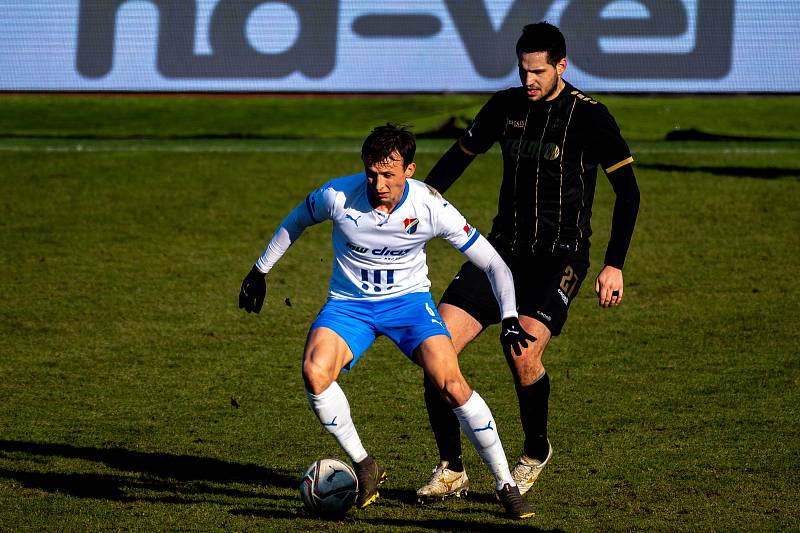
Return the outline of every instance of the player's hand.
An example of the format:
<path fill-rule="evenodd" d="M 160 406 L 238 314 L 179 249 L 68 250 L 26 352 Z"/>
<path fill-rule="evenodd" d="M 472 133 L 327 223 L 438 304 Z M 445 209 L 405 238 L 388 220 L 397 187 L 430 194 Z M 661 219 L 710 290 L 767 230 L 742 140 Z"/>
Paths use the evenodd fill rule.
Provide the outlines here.
<path fill-rule="evenodd" d="M 504 354 L 508 357 L 512 352 L 518 357 L 522 355 L 522 349 L 528 347 L 528 341 L 535 342 L 536 338 L 524 330 L 521 326 L 517 317 L 510 317 L 502 320 L 501 327 L 500 342 L 502 346 Z"/>
<path fill-rule="evenodd" d="M 239 295 L 239 308 L 245 309 L 249 313 L 253 312 L 259 313 L 263 305 L 266 293 L 266 288 L 265 275 L 253 267 L 244 279 L 242 283 Z"/>
<path fill-rule="evenodd" d="M 622 270 L 608 265 L 606 265 L 597 276 L 595 284 L 595 290 L 599 300 L 599 305 L 604 308 L 614 307 L 620 304 L 622 300 L 624 287 Z"/>

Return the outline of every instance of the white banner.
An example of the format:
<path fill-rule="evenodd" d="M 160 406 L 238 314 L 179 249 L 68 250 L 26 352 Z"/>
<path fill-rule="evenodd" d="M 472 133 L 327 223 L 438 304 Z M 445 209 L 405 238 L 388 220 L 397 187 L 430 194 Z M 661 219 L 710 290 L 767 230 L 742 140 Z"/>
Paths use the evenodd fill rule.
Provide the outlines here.
<path fill-rule="evenodd" d="M 800 0 L 417 0 L 384 2 L 350 0 L 4 0 L 0 20 L 0 91 L 181 91 L 288 92 L 488 92 L 518 84 L 514 46 L 523 25 L 545 19 L 559 26 L 567 39 L 568 67 L 565 78 L 586 92 L 800 92 Z"/>

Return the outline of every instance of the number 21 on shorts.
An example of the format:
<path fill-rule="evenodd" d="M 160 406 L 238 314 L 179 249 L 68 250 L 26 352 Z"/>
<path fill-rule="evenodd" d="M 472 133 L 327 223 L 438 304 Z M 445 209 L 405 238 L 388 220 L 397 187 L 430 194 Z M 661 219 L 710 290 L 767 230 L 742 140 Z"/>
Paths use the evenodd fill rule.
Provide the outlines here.
<path fill-rule="evenodd" d="M 579 280 L 578 276 L 571 265 L 567 265 L 564 271 L 564 274 L 561 280 L 559 285 L 561 289 L 567 297 L 571 297 L 577 286 Z"/>

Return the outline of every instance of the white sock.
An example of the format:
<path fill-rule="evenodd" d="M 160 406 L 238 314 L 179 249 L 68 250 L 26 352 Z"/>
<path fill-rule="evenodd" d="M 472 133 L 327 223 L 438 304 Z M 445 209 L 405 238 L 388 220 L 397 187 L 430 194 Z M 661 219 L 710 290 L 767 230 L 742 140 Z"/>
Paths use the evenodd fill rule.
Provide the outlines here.
<path fill-rule="evenodd" d="M 494 419 L 488 406 L 477 391 L 473 391 L 468 401 L 463 405 L 453 409 L 467 438 L 473 445 L 495 478 L 497 490 L 502 489 L 505 484 L 516 486 L 509 470 L 508 463 L 496 427 Z"/>
<path fill-rule="evenodd" d="M 306 389 L 306 394 L 311 408 L 327 431 L 334 437 L 353 462 L 359 462 L 365 459 L 368 455 L 361 442 L 351 417 L 350 406 L 344 393 L 335 380 L 328 388 L 318 395 L 314 395 Z"/>

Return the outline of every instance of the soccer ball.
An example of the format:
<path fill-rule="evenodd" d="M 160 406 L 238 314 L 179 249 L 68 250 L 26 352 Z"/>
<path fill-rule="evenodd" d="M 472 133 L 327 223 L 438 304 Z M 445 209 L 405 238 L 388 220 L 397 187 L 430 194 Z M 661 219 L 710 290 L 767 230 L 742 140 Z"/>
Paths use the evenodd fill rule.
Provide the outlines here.
<path fill-rule="evenodd" d="M 313 462 L 304 473 L 299 489 L 305 508 L 310 512 L 317 515 L 327 517 L 334 517 L 344 515 L 355 502 L 358 494 L 358 484 L 356 476 L 351 466 L 336 458 L 323 458 Z"/>

